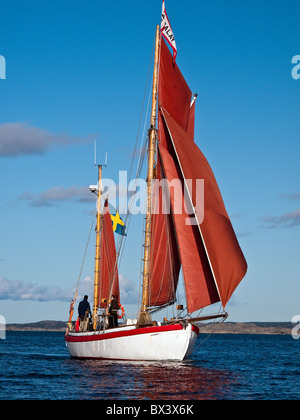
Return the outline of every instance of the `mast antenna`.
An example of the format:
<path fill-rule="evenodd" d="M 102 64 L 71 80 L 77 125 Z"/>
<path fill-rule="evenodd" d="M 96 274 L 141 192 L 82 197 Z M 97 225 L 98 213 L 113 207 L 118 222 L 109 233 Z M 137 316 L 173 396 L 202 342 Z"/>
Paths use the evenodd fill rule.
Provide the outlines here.
<path fill-rule="evenodd" d="M 97 163 L 97 159 L 96 140 L 94 140 L 94 166 L 98 167 L 99 172 L 101 168 L 101 177 L 98 179 L 98 185 L 90 185 L 89 188 L 91 192 L 96 194 L 97 195 L 100 188 L 100 186 L 99 179 L 102 179 L 102 169 L 103 167 L 107 167 L 107 152 L 105 158 L 105 163 L 103 164 L 99 164 Z"/>
<path fill-rule="evenodd" d="M 94 166 L 95 166 L 107 167 L 107 152 L 105 155 L 105 163 L 103 164 L 98 164 L 97 161 L 97 146 L 96 142 L 98 141 L 94 140 Z"/>

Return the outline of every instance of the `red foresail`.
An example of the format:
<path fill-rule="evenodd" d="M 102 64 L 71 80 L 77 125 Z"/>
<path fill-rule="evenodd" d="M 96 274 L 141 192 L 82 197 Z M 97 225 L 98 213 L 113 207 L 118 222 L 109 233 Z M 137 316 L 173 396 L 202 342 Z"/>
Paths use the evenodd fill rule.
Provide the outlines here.
<path fill-rule="evenodd" d="M 187 134 L 167 112 L 163 111 L 163 116 L 169 132 L 177 159 L 180 164 L 181 174 L 185 180 L 191 180 L 204 179 L 204 218 L 199 228 L 216 283 L 223 306 L 225 307 L 237 286 L 245 275 L 247 270 L 247 264 L 241 250 L 228 215 L 218 186 L 212 170 L 205 157 L 197 146 Z M 196 188 L 192 188 L 188 187 L 191 200 L 198 220 L 202 220 L 202 215 L 198 214 L 199 203 L 197 203 Z"/>
<path fill-rule="evenodd" d="M 99 288 L 98 294 L 99 298 L 98 307 L 105 308 L 107 304 L 102 301 L 104 299 L 108 300 L 113 293 L 120 302 L 118 270 L 117 265 L 117 259 L 114 236 L 111 219 L 111 216 L 109 211 L 108 200 L 105 201 L 103 219 L 102 223 L 100 251 L 101 256 L 100 265 Z"/>
<path fill-rule="evenodd" d="M 161 179 L 161 164 L 159 158 L 156 168 L 156 187 L 153 191 L 152 219 L 151 234 L 150 267 L 150 276 L 151 280 L 150 285 L 149 302 L 149 306 L 160 306 L 175 301 L 175 296 L 180 268 L 180 259 L 178 251 L 174 226 L 172 215 L 167 210 L 165 204 L 164 190 L 160 183 Z"/>
<path fill-rule="evenodd" d="M 159 118 L 159 151 L 162 159 L 165 176 L 169 183 L 170 189 L 170 197 L 171 207 L 173 214 L 176 233 L 183 273 L 186 295 L 188 311 L 191 313 L 199 309 L 210 305 L 220 300 L 201 238 L 198 227 L 189 223 L 190 217 L 185 210 L 185 206 L 186 194 L 184 194 L 184 183 L 176 157 L 169 152 L 168 147 L 171 141 L 161 118 Z"/>

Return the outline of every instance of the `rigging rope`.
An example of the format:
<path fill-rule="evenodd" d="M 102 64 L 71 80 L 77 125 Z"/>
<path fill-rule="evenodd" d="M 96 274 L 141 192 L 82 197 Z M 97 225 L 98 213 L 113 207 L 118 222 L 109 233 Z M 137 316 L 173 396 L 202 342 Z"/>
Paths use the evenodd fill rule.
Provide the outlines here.
<path fill-rule="evenodd" d="M 194 350 L 203 344 L 217 329 L 218 328 L 226 321 L 227 317 L 228 316 L 224 316 L 223 320 L 220 322 L 219 323 L 216 319 L 213 323 L 213 325 L 216 325 L 216 328 L 211 331 L 207 336 L 207 337 L 202 340 L 195 348 Z M 222 305 L 221 303 L 219 313 L 220 313 Z"/>
<path fill-rule="evenodd" d="M 147 118 L 149 113 L 150 102 L 151 96 L 151 88 L 150 90 L 144 124 L 141 140 L 141 144 L 136 173 L 136 181 L 132 190 L 136 190 L 137 181 L 140 176 L 146 155 L 147 143 L 145 136 Z M 129 173 L 129 180 L 132 174 L 134 161 L 135 159 L 137 147 L 137 143 L 140 136 L 141 123 L 144 110 L 147 91 L 148 89 L 152 63 L 152 57 L 154 53 L 155 45 L 154 43 L 151 56 L 146 83 L 143 100 L 139 123 L 136 138 L 134 150 Z M 120 266 L 123 254 L 124 247 L 126 239 L 126 236 L 120 236 L 117 246 L 118 264 Z M 131 208 L 132 202 L 131 197 L 129 200 L 127 212 L 124 223 L 128 232 L 131 219 Z"/>
<path fill-rule="evenodd" d="M 96 211 L 94 211 L 92 221 L 91 227 L 89 232 L 88 239 L 86 245 L 83 259 L 77 283 L 75 291 L 75 295 L 73 301 L 72 299 L 70 314 L 69 322 L 73 321 L 72 320 L 74 310 L 74 306 L 77 298 L 79 285 L 82 273 L 85 260 L 91 235 L 93 228 L 94 224 L 95 216 Z"/>
<path fill-rule="evenodd" d="M 147 144 L 145 136 L 147 117 L 149 113 L 149 107 L 151 95 L 151 90 L 150 90 L 143 131 L 141 144 L 138 162 L 136 173 L 136 181 L 134 186 L 134 190 L 136 189 L 136 185 L 142 169 L 146 153 Z M 140 135 L 141 126 L 145 103 L 147 90 L 148 88 L 151 70 L 152 58 L 154 51 L 154 45 L 149 66 L 148 74 L 144 94 L 142 105 L 137 133 L 136 138 L 135 145 L 130 167 L 129 176 L 129 180 L 132 174 L 134 161 L 136 156 L 138 139 L 139 139 Z M 112 273 L 110 273 L 110 287 L 109 296 L 113 290 L 114 284 L 115 272 L 120 264 L 123 254 L 124 247 L 126 239 L 126 236 L 120 235 L 118 241 L 116 248 L 116 252 L 117 256 L 114 269 Z M 127 231 L 129 227 L 131 218 L 130 206 L 133 200 L 129 199 L 128 210 L 124 221 Z"/>
<path fill-rule="evenodd" d="M 222 324 L 225 322 L 226 318 L 225 318 L 220 322 L 214 321 L 214 324 L 218 326 L 217 327 L 215 330 L 213 330 L 208 334 L 206 338 L 201 341 L 195 348 L 194 350 L 200 346 L 214 333 L 215 333 L 215 332 L 220 326 Z"/>
<path fill-rule="evenodd" d="M 131 163 L 129 175 L 129 180 L 132 174 L 134 161 L 136 156 L 137 146 L 138 141 L 140 134 L 141 125 L 144 109 L 147 91 L 149 83 L 153 54 L 154 56 L 155 43 L 154 43 L 150 61 L 147 79 L 144 94 L 139 122 L 133 155 Z M 149 113 L 149 107 L 151 95 L 151 90 L 150 90 L 148 102 L 143 131 L 141 145 L 136 173 L 136 181 L 139 177 L 144 163 L 146 152 L 147 146 L 147 142 L 145 136 L 147 118 Z M 78 279 L 74 298 L 71 303 L 69 323 L 71 322 L 74 310 L 74 306 L 78 295 L 78 290 L 84 264 L 91 235 L 92 230 L 94 225 L 94 221 L 96 212 L 96 210 L 93 215 L 93 221 L 90 230 L 84 254 L 83 261 L 81 266 L 80 273 Z M 123 254 L 124 244 L 126 236 L 120 235 L 118 242 L 117 249 L 117 257 L 114 272 L 109 276 L 113 279 L 115 275 L 115 271 L 121 260 Z M 130 208 L 131 200 L 129 200 L 128 208 L 127 213 L 125 219 L 125 225 L 128 230 L 131 218 L 131 213 Z M 111 290 L 113 287 L 113 282 L 111 282 Z M 136 182 L 134 187 L 136 189 Z"/>

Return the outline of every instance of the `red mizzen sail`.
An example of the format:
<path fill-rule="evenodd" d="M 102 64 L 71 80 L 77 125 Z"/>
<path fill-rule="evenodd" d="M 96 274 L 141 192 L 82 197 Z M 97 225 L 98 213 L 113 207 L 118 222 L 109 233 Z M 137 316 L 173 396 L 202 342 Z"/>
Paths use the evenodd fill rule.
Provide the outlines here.
<path fill-rule="evenodd" d="M 100 261 L 101 261 L 99 281 L 99 294 L 98 292 L 99 299 L 98 306 L 102 308 L 106 308 L 106 303 L 103 302 L 103 299 L 109 300 L 112 294 L 115 295 L 120 303 L 119 282 L 117 263 L 117 259 L 115 243 L 110 212 L 109 211 L 108 201 L 106 199 L 104 206 L 104 211 L 102 224 L 100 250 L 101 257 Z"/>

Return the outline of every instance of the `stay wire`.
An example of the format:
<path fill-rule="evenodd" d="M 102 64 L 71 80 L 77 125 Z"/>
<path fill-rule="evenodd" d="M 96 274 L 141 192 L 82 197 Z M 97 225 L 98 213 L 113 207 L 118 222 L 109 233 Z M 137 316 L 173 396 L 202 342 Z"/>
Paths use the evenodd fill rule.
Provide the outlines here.
<path fill-rule="evenodd" d="M 94 226 L 94 222 L 96 213 L 96 209 L 93 213 L 92 223 L 90 229 L 87 242 L 86 245 L 83 259 L 77 283 L 75 292 L 75 296 L 73 300 L 73 304 L 74 306 L 77 298 L 77 297 L 79 285 L 81 278 L 82 273 L 88 248 L 91 236 L 92 231 Z"/>
<path fill-rule="evenodd" d="M 214 323 L 213 323 L 216 328 L 215 328 L 197 345 L 194 350 L 198 348 L 200 346 L 209 338 L 210 338 L 211 335 L 215 333 L 218 328 L 226 321 L 227 317 L 223 317 L 225 318 L 220 322 L 214 321 Z"/>
<path fill-rule="evenodd" d="M 145 105 L 147 91 L 149 83 L 152 61 L 152 57 L 154 53 L 155 43 L 154 43 L 149 66 L 146 84 L 144 94 L 141 110 L 139 122 L 133 154 L 130 167 L 129 176 L 129 180 L 132 174 L 134 162 L 136 156 L 138 139 L 139 139 L 143 114 Z M 136 180 L 140 175 L 144 160 L 145 156 L 146 145 L 146 141 L 144 139 L 146 122 L 145 120 L 144 126 L 141 145 L 138 162 L 136 173 Z M 117 245 L 117 256 L 112 279 L 115 275 L 115 271 L 120 265 L 123 254 L 126 238 L 124 235 L 120 235 Z M 131 213 L 129 208 L 126 215 L 124 222 L 127 232 L 128 230 L 131 218 Z M 149 95 L 148 104 L 145 119 L 146 121 L 149 109 L 149 104 L 151 95 Z M 113 287 L 113 281 L 111 284 L 111 290 Z M 129 206 L 130 208 L 131 199 L 129 201 Z"/>
<path fill-rule="evenodd" d="M 142 118 L 144 110 L 146 98 L 147 90 L 148 89 L 151 70 L 152 63 L 152 59 L 154 52 L 155 47 L 155 43 L 154 43 L 150 61 L 149 66 L 146 84 L 144 94 L 137 133 L 136 137 L 135 146 L 131 163 L 129 175 L 129 180 L 132 174 L 134 161 L 135 159 L 137 149 L 137 145 L 140 134 Z M 145 121 L 142 137 L 142 142 L 139 157 L 136 173 L 136 180 L 140 175 L 143 164 L 145 156 L 145 152 L 147 144 L 144 139 L 145 129 L 146 122 Z M 120 265 L 123 253 L 124 247 L 124 243 L 126 240 L 126 236 L 121 236 L 119 239 L 117 248 L 118 250 L 118 265 Z M 131 218 L 131 213 L 130 209 L 131 197 L 129 200 L 129 207 L 124 222 L 127 232 L 129 227 Z M 147 109 L 145 119 L 147 119 L 149 108 L 149 98 L 148 101 Z M 148 98 L 151 97 L 151 91 Z"/>

